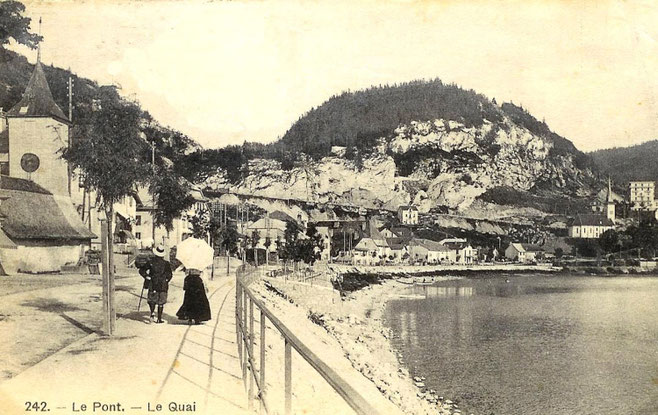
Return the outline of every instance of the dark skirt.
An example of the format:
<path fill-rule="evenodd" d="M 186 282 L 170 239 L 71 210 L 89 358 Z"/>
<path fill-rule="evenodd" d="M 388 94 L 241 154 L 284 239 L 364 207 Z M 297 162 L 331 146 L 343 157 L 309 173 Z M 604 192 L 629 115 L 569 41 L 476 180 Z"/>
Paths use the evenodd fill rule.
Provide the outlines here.
<path fill-rule="evenodd" d="M 182 305 L 176 314 L 179 319 L 184 320 L 194 320 L 198 322 L 211 320 L 211 312 L 208 300 L 206 294 L 203 282 L 199 276 L 194 275 L 190 275 L 185 278 L 184 285 L 185 294 L 183 303 Z"/>

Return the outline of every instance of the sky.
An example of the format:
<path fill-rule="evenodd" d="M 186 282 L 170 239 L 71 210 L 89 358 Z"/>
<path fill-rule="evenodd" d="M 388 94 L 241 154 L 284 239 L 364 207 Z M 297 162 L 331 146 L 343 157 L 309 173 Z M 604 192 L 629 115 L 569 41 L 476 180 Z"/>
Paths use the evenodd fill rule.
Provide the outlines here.
<path fill-rule="evenodd" d="M 362 89 L 372 85 L 438 78 L 494 98 L 519 104 L 584 151 L 637 144 L 658 137 L 658 6 L 651 1 L 591 0 L 496 1 L 492 0 L 353 1 L 202 1 L 126 0 L 24 1 L 35 31 L 42 16 L 42 60 L 105 84 L 117 84 L 125 96 L 135 99 L 160 122 L 183 132 L 209 149 L 247 141 L 270 142 L 276 140 L 304 113 L 342 91 Z M 35 61 L 37 52 L 14 46 Z"/>

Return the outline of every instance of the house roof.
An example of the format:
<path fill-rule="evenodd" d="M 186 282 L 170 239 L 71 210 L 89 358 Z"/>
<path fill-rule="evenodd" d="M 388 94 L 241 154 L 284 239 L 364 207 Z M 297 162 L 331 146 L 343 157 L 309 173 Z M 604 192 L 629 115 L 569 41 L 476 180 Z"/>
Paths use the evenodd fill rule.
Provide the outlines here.
<path fill-rule="evenodd" d="M 447 238 L 440 241 L 438 242 L 444 245 L 449 244 L 456 244 L 467 243 L 467 240 L 463 238 Z"/>
<path fill-rule="evenodd" d="M 23 95 L 22 99 L 12 108 L 7 113 L 7 117 L 51 117 L 66 124 L 70 124 L 69 120 L 64 114 L 60 107 L 55 103 L 44 72 L 41 62 L 37 61 L 34 70 Z"/>
<path fill-rule="evenodd" d="M 578 214 L 572 221 L 570 226 L 606 226 L 613 227 L 614 223 L 608 218 L 600 215 L 592 214 Z"/>
<path fill-rule="evenodd" d="M 374 240 L 368 237 L 363 237 L 357 244 L 354 248 L 355 250 L 360 251 L 375 251 L 379 248 L 378 247 Z"/>
<path fill-rule="evenodd" d="M 399 205 L 398 211 L 401 210 L 409 210 L 418 211 L 418 210 L 415 206 L 405 205 L 401 205 L 400 207 Z"/>
<path fill-rule="evenodd" d="M 293 222 L 294 223 L 298 223 L 296 222 L 298 221 L 288 214 L 279 210 L 270 213 L 269 216 L 271 219 L 275 219 L 286 222 L 287 221 Z"/>
<path fill-rule="evenodd" d="M 372 239 L 376 245 L 380 247 L 384 247 L 388 246 L 385 238 L 379 231 L 373 220 L 370 220 L 368 224 L 366 236 Z"/>
<path fill-rule="evenodd" d="M 519 253 L 530 252 L 540 252 L 544 251 L 544 249 L 538 245 L 534 244 L 522 243 L 511 243 L 510 245 L 514 247 Z"/>
<path fill-rule="evenodd" d="M 528 253 L 529 252 L 543 252 L 544 250 L 541 246 L 534 244 L 522 244 L 522 245 Z"/>
<path fill-rule="evenodd" d="M 96 238 L 83 224 L 69 197 L 65 196 L 54 195 L 38 185 L 23 179 L 2 176 L 0 180 L 0 195 L 8 198 L 0 203 L 0 212 L 5 218 L 1 229 L 12 239 L 69 240 L 88 240 Z"/>
<path fill-rule="evenodd" d="M 517 251 L 521 253 L 526 252 L 526 251 L 522 244 L 518 243 L 511 243 L 510 246 L 517 250 Z"/>
<path fill-rule="evenodd" d="M 394 238 L 387 238 L 386 241 L 389 247 L 393 250 L 404 250 L 408 242 L 408 238 L 402 238 L 396 237 Z"/>
<path fill-rule="evenodd" d="M 267 230 L 265 229 L 278 230 L 285 231 L 286 227 L 286 222 L 278 219 L 274 219 L 270 217 L 269 220 L 266 218 L 262 218 L 248 225 L 247 229 L 251 230 L 262 229 Z"/>
<path fill-rule="evenodd" d="M 443 245 L 449 248 L 449 249 L 458 251 L 467 248 L 472 246 L 467 242 L 451 242 L 449 243 L 440 243 Z"/>
<path fill-rule="evenodd" d="M 11 249 L 17 249 L 17 247 L 4 232 L 0 229 L 0 248 Z"/>
<path fill-rule="evenodd" d="M 409 238 L 413 237 L 413 232 L 410 228 L 402 226 L 394 226 L 390 227 L 384 226 L 379 229 L 379 231 L 383 231 L 383 230 L 387 229 L 391 232 L 398 237 Z"/>
<path fill-rule="evenodd" d="M 448 247 L 443 245 L 438 242 L 427 239 L 418 238 L 414 238 L 409 241 L 409 245 L 416 245 L 421 246 L 430 251 L 441 252 L 448 252 L 452 250 Z"/>

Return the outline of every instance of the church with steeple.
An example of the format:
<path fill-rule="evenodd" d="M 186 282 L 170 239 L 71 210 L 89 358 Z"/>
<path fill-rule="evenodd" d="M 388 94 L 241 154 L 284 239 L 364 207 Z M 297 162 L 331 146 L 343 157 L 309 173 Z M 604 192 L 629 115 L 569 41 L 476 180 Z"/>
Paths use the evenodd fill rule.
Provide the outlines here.
<path fill-rule="evenodd" d="M 3 173 L 12 177 L 30 180 L 57 195 L 70 195 L 70 177 L 67 162 L 61 158 L 59 150 L 64 147 L 68 146 L 70 122 L 53 99 L 40 59 L 38 59 L 31 77 L 21 100 L 5 114 L 6 120 L 8 147 L 8 151 Z"/>
<path fill-rule="evenodd" d="M 20 101 L 5 113 L 0 112 L 0 211 L 1 218 L 0 245 L 0 264 L 6 273 L 25 272 L 48 272 L 59 271 L 64 267 L 77 265 L 85 249 L 96 236 L 81 221 L 71 198 L 71 177 L 68 163 L 61 158 L 61 149 L 68 146 L 70 122 L 53 98 L 39 54 L 35 67 Z"/>

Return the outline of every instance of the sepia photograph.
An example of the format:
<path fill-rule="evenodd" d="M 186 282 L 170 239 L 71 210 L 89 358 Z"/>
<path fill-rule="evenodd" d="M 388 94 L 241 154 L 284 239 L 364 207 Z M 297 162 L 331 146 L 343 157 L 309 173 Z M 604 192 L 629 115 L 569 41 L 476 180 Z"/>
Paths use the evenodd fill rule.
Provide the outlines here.
<path fill-rule="evenodd" d="M 658 4 L 647 0 L 0 0 L 0 415 L 253 415 L 658 415 Z"/>

